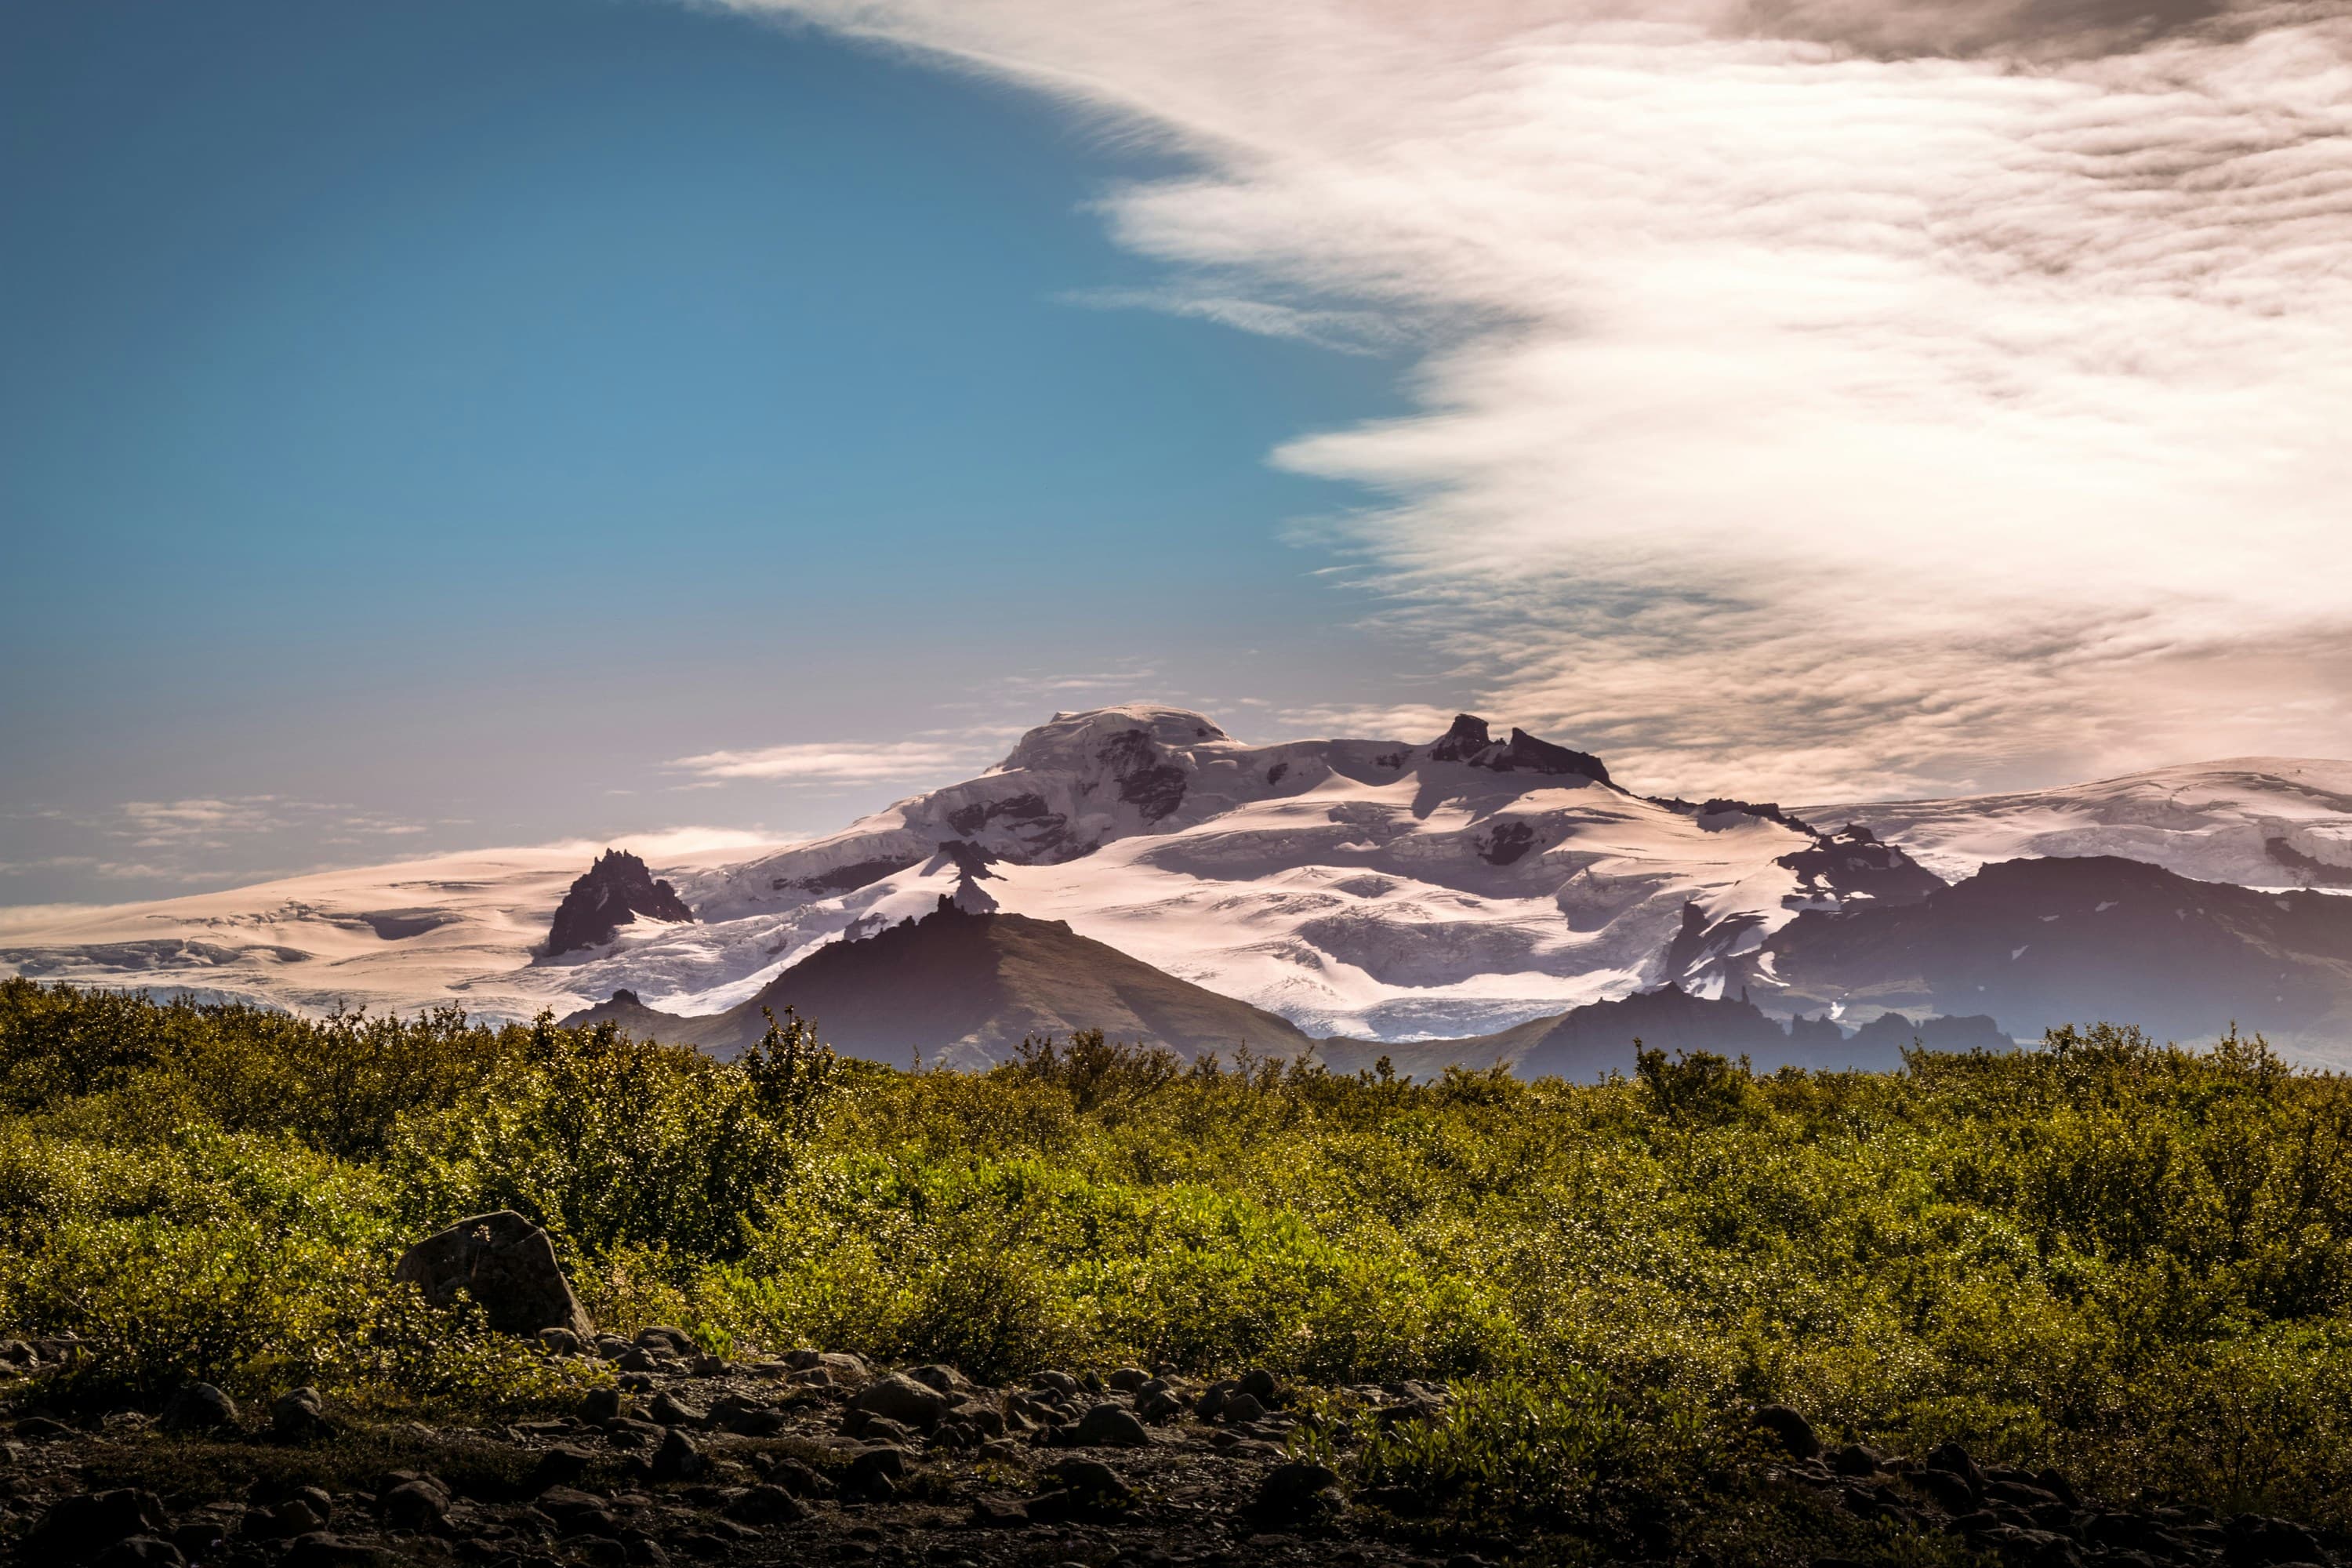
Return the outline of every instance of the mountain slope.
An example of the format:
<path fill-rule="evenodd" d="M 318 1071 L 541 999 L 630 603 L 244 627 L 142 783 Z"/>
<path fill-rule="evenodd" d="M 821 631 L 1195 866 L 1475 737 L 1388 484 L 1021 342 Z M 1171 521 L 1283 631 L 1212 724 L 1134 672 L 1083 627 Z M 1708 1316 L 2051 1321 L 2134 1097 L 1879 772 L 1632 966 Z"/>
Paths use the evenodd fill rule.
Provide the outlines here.
<path fill-rule="evenodd" d="M 2196 879 L 2262 887 L 2352 887 L 2352 763 L 2315 759 L 2244 757 L 2152 770 L 2092 783 L 2028 792 L 1937 800 L 1800 807 L 1800 815 L 1826 827 L 1855 823 L 1906 847 L 1915 858 L 1949 880 L 1969 876 L 1988 862 L 2030 857 L 2116 856 L 2147 862 Z"/>
<path fill-rule="evenodd" d="M 737 1003 L 823 942 L 863 935 L 954 895 L 966 903 L 1059 921 L 1159 968 L 1286 1016 L 1312 1034 L 1341 1030 L 1392 1039 L 1469 1035 L 1673 979 L 1701 990 L 1719 986 L 1722 963 L 1804 909 L 1911 896 L 1940 884 L 1890 847 L 1832 841 L 1770 805 L 1652 800 L 1614 786 L 1600 759 L 1516 731 L 1502 740 L 1468 714 L 1432 742 L 1329 739 L 1248 747 L 1184 710 L 1133 705 L 1055 716 L 981 777 L 898 803 L 836 835 L 680 884 L 707 925 L 583 966 L 577 984 L 594 994 L 626 986 L 681 1010 Z M 1697 936 L 1668 958 L 1669 943 L 1694 928 Z"/>
<path fill-rule="evenodd" d="M 719 1015 L 688 1018 L 657 1013 L 628 994 L 565 1019 L 567 1023 L 618 1022 L 633 1033 L 731 1054 L 759 1038 L 767 1023 L 761 1009 L 795 1008 L 835 1050 L 906 1066 L 919 1051 L 925 1063 L 973 1068 L 1005 1059 L 1026 1035 L 1063 1037 L 1091 1027 L 1129 1043 L 1162 1045 L 1189 1058 L 1212 1051 L 1229 1056 L 1244 1046 L 1263 1055 L 1299 1056 L 1312 1044 L 1287 1020 L 1174 978 L 1113 949 L 1076 934 L 1066 924 L 1010 914 L 970 913 L 943 898 L 928 916 L 898 923 L 856 942 L 826 944 L 777 977 L 753 997 Z"/>
<path fill-rule="evenodd" d="M 2234 1021 L 2323 1059 L 2341 1059 L 2352 1034 L 2352 899 L 2311 891 L 2270 892 L 2183 879 L 2158 867 L 2115 857 L 2002 861 L 1912 906 L 1805 914 L 1741 959 L 1741 982 L 1781 1009 L 1897 1007 L 1990 1013 L 2006 1031 L 2031 1037 L 2050 1025 L 2103 1020 L 2138 1023 L 2155 1034 L 2185 1041 L 2212 1038 Z"/>

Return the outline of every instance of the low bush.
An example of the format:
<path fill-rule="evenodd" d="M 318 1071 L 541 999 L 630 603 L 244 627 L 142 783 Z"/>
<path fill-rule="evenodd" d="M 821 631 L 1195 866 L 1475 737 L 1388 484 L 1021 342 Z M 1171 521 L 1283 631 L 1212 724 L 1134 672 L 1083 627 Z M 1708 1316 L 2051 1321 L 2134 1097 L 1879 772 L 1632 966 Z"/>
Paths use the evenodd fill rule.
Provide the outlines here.
<path fill-rule="evenodd" d="M 1410 1480 L 1480 1518 L 1544 1517 L 1614 1552 L 1660 1528 L 1698 1541 L 1704 1521 L 1645 1521 L 1639 1486 L 1719 1487 L 1755 1402 L 1794 1404 L 1832 1440 L 1866 1439 L 1911 1453 L 1955 1438 L 1987 1458 L 2060 1467 L 2100 1489 L 2352 1524 L 2352 1089 L 2340 1078 L 2287 1070 L 2255 1039 L 2185 1051 L 2110 1026 L 2058 1029 L 2037 1050 L 1913 1057 L 1900 1074 L 1755 1073 L 1743 1063 L 1642 1052 L 1632 1077 L 1580 1086 L 1457 1070 L 1431 1084 L 1249 1058 L 1187 1063 L 1089 1037 L 1032 1047 L 991 1073 L 901 1072 L 835 1058 L 790 1014 L 742 1063 L 549 1024 L 485 1027 L 457 1016 L 308 1022 L 243 1009 L 166 1005 L 16 981 L 0 985 L 0 1335 L 73 1331 L 92 1341 L 86 1394 L 153 1401 L 191 1376 L 256 1393 L 304 1378 L 387 1405 L 527 1407 L 562 1393 L 529 1350 L 390 1284 L 404 1244 L 469 1212 L 512 1205 L 552 1230 L 586 1305 L 607 1327 L 669 1321 L 716 1347 L 814 1343 L 1008 1377 L 1045 1365 L 1166 1362 L 1196 1373 L 1256 1365 L 1308 1383 L 1440 1377 L 1463 1390 L 1444 1427 L 1374 1444 L 1361 1481 Z"/>

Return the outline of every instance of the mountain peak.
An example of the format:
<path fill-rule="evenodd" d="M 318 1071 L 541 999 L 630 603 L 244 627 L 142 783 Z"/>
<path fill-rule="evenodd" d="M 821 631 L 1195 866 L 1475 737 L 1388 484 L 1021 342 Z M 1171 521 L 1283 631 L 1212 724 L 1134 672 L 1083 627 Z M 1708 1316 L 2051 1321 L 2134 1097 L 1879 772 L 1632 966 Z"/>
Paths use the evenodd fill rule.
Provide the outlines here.
<path fill-rule="evenodd" d="M 1105 747 L 1139 731 L 1151 744 L 1165 747 L 1186 747 L 1206 742 L 1226 742 L 1232 738 L 1205 716 L 1188 710 L 1151 703 L 1131 703 L 1071 712 L 1058 711 L 1048 721 L 1027 731 L 997 767 L 996 772 L 1045 768 L 1067 768 L 1097 756 Z"/>
<path fill-rule="evenodd" d="M 632 852 L 607 849 L 571 887 L 554 915 L 545 952 L 548 958 L 608 942 L 621 925 L 634 922 L 638 915 L 667 922 L 691 922 L 696 917 L 667 880 L 656 880 L 645 862 Z"/>

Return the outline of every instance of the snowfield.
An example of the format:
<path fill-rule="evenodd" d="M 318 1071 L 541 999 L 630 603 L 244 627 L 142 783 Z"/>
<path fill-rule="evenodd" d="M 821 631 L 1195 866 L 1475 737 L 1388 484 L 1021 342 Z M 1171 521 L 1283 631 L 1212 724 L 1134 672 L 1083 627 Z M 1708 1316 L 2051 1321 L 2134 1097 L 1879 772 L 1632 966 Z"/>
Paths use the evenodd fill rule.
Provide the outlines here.
<path fill-rule="evenodd" d="M 747 854 L 739 843 L 627 840 L 698 913 L 695 923 L 635 922 L 606 945 L 551 961 L 534 956 L 557 902 L 602 843 L 448 856 L 0 928 L 0 970 L 47 978 L 238 996 L 312 1013 L 342 1004 L 404 1009 L 454 1003 L 492 1017 L 572 1011 L 628 988 L 656 1008 L 699 1015 L 738 1004 L 814 948 L 929 911 L 940 897 L 1056 921 L 1179 976 L 1286 1016 L 1307 1030 L 1401 1041 L 1475 1034 L 1675 980 L 1704 995 L 1720 992 L 1724 961 L 1749 952 L 1803 909 L 1916 896 L 1922 872 L 1880 845 L 1814 833 L 1861 823 L 1947 878 L 2016 855 L 2121 854 L 2193 876 L 2293 887 L 2314 877 L 2265 846 L 2276 838 L 2316 867 L 2352 866 L 2352 763 L 2242 759 L 2030 795 L 1796 810 L 1649 799 L 1613 785 L 1597 759 L 1466 720 L 1434 742 L 1328 739 L 1250 747 L 1181 709 L 1131 705 L 1054 717 L 982 776 L 899 802 L 828 837 Z"/>

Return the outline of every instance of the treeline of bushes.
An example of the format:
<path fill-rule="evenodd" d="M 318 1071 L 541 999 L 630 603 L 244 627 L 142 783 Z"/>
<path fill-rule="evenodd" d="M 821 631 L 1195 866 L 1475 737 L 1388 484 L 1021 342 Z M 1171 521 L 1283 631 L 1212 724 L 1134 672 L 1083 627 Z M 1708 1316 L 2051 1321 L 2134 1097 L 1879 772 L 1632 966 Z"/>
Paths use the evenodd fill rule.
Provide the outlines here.
<path fill-rule="evenodd" d="M 2352 1521 L 2352 1084 L 2288 1069 L 2256 1039 L 2181 1051 L 2109 1026 L 2054 1031 L 2042 1048 L 1999 1055 L 1913 1055 L 1902 1074 L 1753 1074 L 1736 1062 L 1643 1052 L 1631 1077 L 1581 1086 L 1458 1070 L 1432 1084 L 1255 1058 L 1189 1064 L 1081 1035 L 984 1074 L 907 1073 L 834 1058 L 791 1016 L 737 1064 L 594 1030 L 473 1024 L 458 1014 L 311 1020 L 11 983 L 0 986 L 0 1335 L 75 1331 L 93 1341 L 92 1389 L 147 1398 L 192 1375 L 246 1389 L 325 1379 L 359 1399 L 529 1403 L 552 1375 L 523 1349 L 389 1287 L 389 1263 L 408 1241 L 468 1212 L 511 1205 L 550 1227 L 600 1322 L 679 1321 L 717 1347 L 812 1342 L 889 1358 L 949 1359 L 981 1377 L 1139 1359 L 1202 1371 L 1257 1364 L 1306 1382 L 1452 1377 L 1502 1415 L 1658 1444 L 1674 1422 L 1781 1399 L 1825 1429 L 1915 1453 L 1949 1437 L 1987 1457 L 2062 1467 L 2092 1486 Z"/>

